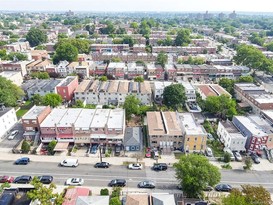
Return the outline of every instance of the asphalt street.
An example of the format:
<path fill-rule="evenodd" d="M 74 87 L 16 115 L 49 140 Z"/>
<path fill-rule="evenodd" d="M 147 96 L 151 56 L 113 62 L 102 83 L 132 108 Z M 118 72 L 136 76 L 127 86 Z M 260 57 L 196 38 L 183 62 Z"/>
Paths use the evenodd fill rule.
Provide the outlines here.
<path fill-rule="evenodd" d="M 173 168 L 169 168 L 167 171 L 157 172 L 153 171 L 150 167 L 146 167 L 142 170 L 129 170 L 124 166 L 112 166 L 108 169 L 97 169 L 90 165 L 80 165 L 76 168 L 60 167 L 56 163 L 40 162 L 31 162 L 27 165 L 14 165 L 12 161 L 0 161 L 0 175 L 18 176 L 23 175 L 39 176 L 40 175 L 52 175 L 54 178 L 54 182 L 58 185 L 64 185 L 67 178 L 76 177 L 83 178 L 85 181 L 84 185 L 87 186 L 106 187 L 111 180 L 118 178 L 126 179 L 128 188 L 136 188 L 138 183 L 143 180 L 153 180 L 156 184 L 156 188 L 159 190 L 165 190 L 177 192 L 177 186 L 178 182 L 175 178 L 175 173 Z M 273 194 L 273 178 L 272 176 L 273 172 L 269 171 L 248 171 L 248 172 L 237 170 L 221 170 L 222 178 L 221 182 L 230 184 L 234 187 L 238 187 L 242 184 L 261 185 L 268 189 Z"/>

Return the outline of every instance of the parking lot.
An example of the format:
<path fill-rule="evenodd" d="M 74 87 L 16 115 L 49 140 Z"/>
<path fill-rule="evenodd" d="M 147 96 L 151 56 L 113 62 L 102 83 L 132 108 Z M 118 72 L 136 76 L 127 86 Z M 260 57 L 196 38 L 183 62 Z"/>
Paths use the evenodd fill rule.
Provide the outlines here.
<path fill-rule="evenodd" d="M 8 132 L 11 132 L 15 130 L 18 130 L 19 132 L 15 137 L 13 140 L 9 140 L 7 139 L 9 135 L 8 134 L 3 138 L 0 139 L 0 148 L 8 148 L 12 149 L 16 144 L 19 141 L 23 138 L 23 132 L 24 134 L 23 128 L 21 123 L 16 123 L 15 126 Z"/>

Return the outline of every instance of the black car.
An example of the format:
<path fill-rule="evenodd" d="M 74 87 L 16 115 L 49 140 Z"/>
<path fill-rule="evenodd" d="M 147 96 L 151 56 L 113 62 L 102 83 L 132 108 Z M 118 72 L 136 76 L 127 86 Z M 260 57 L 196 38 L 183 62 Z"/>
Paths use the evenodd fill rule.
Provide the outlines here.
<path fill-rule="evenodd" d="M 151 168 L 155 171 L 164 171 L 168 169 L 168 167 L 166 163 L 157 163 L 159 164 L 153 164 L 155 165 Z"/>
<path fill-rule="evenodd" d="M 97 168 L 109 168 L 110 164 L 107 162 L 99 162 L 95 164 L 94 167 Z"/>
<path fill-rule="evenodd" d="M 38 176 L 39 181 L 44 184 L 50 184 L 53 180 L 53 176 L 47 175 L 43 175 L 45 176 Z"/>
<path fill-rule="evenodd" d="M 27 157 L 24 157 L 17 159 L 14 164 L 19 165 L 27 165 L 30 161 L 31 160 Z"/>
<path fill-rule="evenodd" d="M 260 162 L 258 155 L 254 153 L 250 153 L 252 154 L 250 155 L 252 159 L 254 162 L 254 163 L 259 164 Z"/>
<path fill-rule="evenodd" d="M 226 192 L 230 192 L 232 189 L 231 185 L 227 184 L 218 184 L 215 188 L 216 191 Z"/>
<path fill-rule="evenodd" d="M 109 184 L 110 187 L 125 187 L 126 185 L 126 180 L 124 179 L 116 179 L 112 180 Z"/>
<path fill-rule="evenodd" d="M 26 184 L 30 183 L 30 182 L 32 179 L 32 177 L 28 175 L 24 175 L 22 176 L 16 177 L 14 181 L 12 182 L 15 183 L 22 184 Z"/>
<path fill-rule="evenodd" d="M 138 186 L 140 188 L 147 188 L 154 189 L 155 187 L 155 183 L 152 181 L 143 181 L 139 183 Z"/>

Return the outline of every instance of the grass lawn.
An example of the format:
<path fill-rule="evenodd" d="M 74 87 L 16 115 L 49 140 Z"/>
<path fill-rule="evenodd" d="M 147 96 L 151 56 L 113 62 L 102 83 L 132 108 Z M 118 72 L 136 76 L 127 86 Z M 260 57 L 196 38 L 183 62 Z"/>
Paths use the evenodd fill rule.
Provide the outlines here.
<path fill-rule="evenodd" d="M 20 107 L 20 111 L 19 109 L 16 113 L 18 119 L 20 119 L 24 114 L 28 112 L 29 109 L 33 106 L 31 102 L 32 101 L 26 101 L 26 103 Z"/>
<path fill-rule="evenodd" d="M 207 146 L 211 148 L 213 152 L 213 156 L 216 157 L 222 157 L 224 153 L 223 148 L 223 146 L 219 141 L 215 140 L 208 140 L 207 142 Z"/>
<path fill-rule="evenodd" d="M 174 152 L 175 159 L 180 159 L 181 156 L 185 154 L 181 152 Z"/>

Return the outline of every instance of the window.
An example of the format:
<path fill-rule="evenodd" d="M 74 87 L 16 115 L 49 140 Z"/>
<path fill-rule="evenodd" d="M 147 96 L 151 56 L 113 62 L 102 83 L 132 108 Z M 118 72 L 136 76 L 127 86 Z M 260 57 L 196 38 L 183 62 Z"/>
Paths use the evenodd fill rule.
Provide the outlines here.
<path fill-rule="evenodd" d="M 189 139 L 191 138 L 187 138 L 187 141 L 191 140 Z"/>
<path fill-rule="evenodd" d="M 196 145 L 194 145 L 193 148 L 193 150 L 196 150 Z"/>

